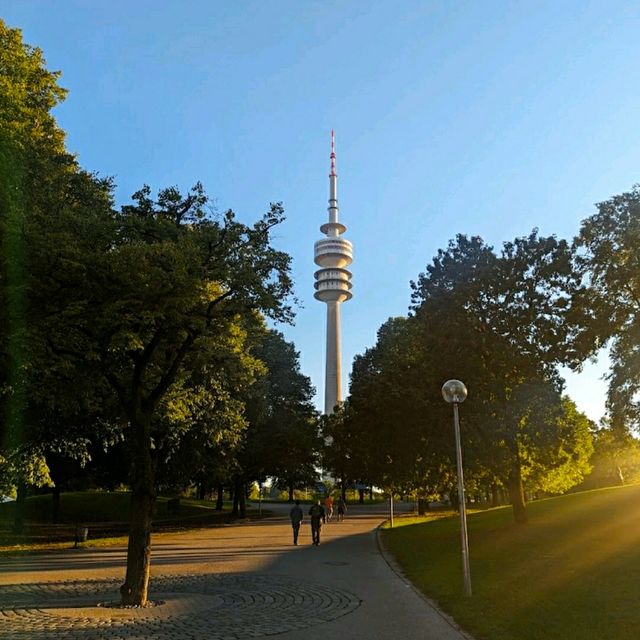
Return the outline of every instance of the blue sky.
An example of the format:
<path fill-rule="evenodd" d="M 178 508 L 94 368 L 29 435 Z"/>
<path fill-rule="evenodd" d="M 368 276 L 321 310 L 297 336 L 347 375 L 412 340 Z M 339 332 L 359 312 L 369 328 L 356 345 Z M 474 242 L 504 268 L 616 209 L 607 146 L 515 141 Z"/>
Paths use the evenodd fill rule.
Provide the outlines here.
<path fill-rule="evenodd" d="M 26 42 L 42 47 L 50 68 L 62 70 L 69 97 L 55 112 L 83 166 L 116 178 L 119 203 L 146 182 L 155 189 L 174 184 L 184 188 L 201 179 L 219 209 L 233 208 L 243 221 L 251 222 L 274 201 L 283 201 L 288 219 L 277 233 L 276 244 L 293 255 L 297 294 L 302 303 L 295 326 L 281 328 L 300 350 L 302 367 L 318 388 L 318 407 L 323 393 L 324 306 L 313 299 L 313 244 L 327 215 L 329 130 L 336 129 L 341 219 L 354 246 L 354 299 L 342 306 L 344 367 L 348 372 L 353 356 L 374 344 L 377 329 L 388 317 L 407 314 L 410 284 L 455 233 L 479 234 L 494 246 L 539 227 L 541 234 L 570 238 L 578 232 L 580 221 L 594 212 L 593 205 L 640 182 L 640 3 L 614 1 L 484 2 L 348 0 L 190 1 L 54 1 L 4 0 L 0 15 L 10 26 L 22 28 Z M 593 419 L 602 415 L 604 389 L 601 362 L 568 379 L 568 392 Z"/>

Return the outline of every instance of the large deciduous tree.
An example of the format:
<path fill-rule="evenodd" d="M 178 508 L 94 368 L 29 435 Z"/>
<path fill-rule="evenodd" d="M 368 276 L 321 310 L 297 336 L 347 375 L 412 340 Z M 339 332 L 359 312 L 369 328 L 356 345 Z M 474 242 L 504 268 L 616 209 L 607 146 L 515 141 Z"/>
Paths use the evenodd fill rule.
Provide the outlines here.
<path fill-rule="evenodd" d="M 167 426 L 163 431 L 164 437 L 158 444 L 158 486 L 166 489 L 180 491 L 195 483 L 201 496 L 214 481 L 226 480 L 230 469 L 236 467 L 238 448 L 243 439 L 247 424 L 245 403 L 242 396 L 263 373 L 265 368 L 262 362 L 252 355 L 254 325 L 263 326 L 260 318 L 250 315 L 234 322 L 227 332 L 216 341 L 215 348 L 208 353 L 207 362 L 198 375 L 194 375 L 187 388 L 168 398 L 166 416 Z M 206 400 L 194 407 L 193 398 L 206 395 Z"/>
<path fill-rule="evenodd" d="M 562 388 L 556 365 L 573 359 L 572 327 L 565 319 L 579 279 L 573 269 L 571 248 L 565 241 L 538 236 L 535 230 L 528 236 L 505 243 L 499 256 L 478 238 L 458 237 L 446 251 L 441 251 L 413 286 L 413 309 L 418 320 L 424 315 L 426 332 L 443 316 L 441 305 L 446 309 L 446 319 L 440 336 L 444 347 L 456 352 L 457 344 L 465 348 L 449 361 L 461 364 L 466 361 L 475 373 L 468 382 L 476 381 L 478 400 L 486 419 L 477 423 L 476 445 L 494 447 L 496 442 L 502 442 L 509 470 L 506 479 L 517 522 L 526 522 L 526 515 L 523 486 L 523 466 L 528 450 L 539 451 L 548 432 L 529 428 L 538 403 L 558 405 L 560 397 L 552 398 Z M 541 435 L 532 440 L 526 433 Z"/>
<path fill-rule="evenodd" d="M 366 442 L 362 459 L 368 461 L 376 477 L 411 486 L 428 495 L 439 491 L 454 492 L 454 457 L 450 410 L 441 399 L 440 389 L 445 379 L 461 378 L 471 390 L 461 412 L 467 480 L 508 488 L 517 522 L 526 522 L 524 485 L 533 490 L 560 491 L 579 482 L 588 469 L 591 442 L 588 423 L 561 394 L 562 382 L 557 373 L 556 364 L 574 359 L 573 328 L 564 318 L 579 282 L 572 269 L 571 250 L 565 241 L 539 237 L 535 232 L 504 245 L 499 255 L 479 238 L 460 236 L 438 255 L 413 284 L 412 316 L 387 322 L 381 329 L 377 344 L 354 362 L 347 426 L 352 432 L 349 442 Z"/>
<path fill-rule="evenodd" d="M 237 328 L 238 319 L 259 311 L 278 320 L 289 320 L 291 312 L 286 300 L 290 292 L 289 256 L 270 246 L 270 230 L 283 219 L 282 207 L 276 203 L 252 228 L 237 221 L 231 211 L 216 217 L 206 210 L 207 199 L 199 183 L 184 197 L 174 187 L 160 191 L 155 201 L 146 186 L 134 196 L 134 203 L 101 220 L 105 242 L 97 241 L 92 251 L 85 238 L 100 240 L 100 235 L 85 228 L 77 241 L 84 245 L 80 252 L 71 240 L 59 252 L 52 273 L 64 272 L 66 281 L 58 284 L 66 295 L 64 310 L 48 318 L 47 341 L 52 361 L 75 362 L 76 370 L 110 388 L 131 456 L 131 517 L 126 578 L 121 590 L 124 603 L 140 604 L 146 602 L 150 564 L 150 536 L 158 454 L 174 428 L 191 427 L 218 400 L 215 364 L 221 346 Z"/>
<path fill-rule="evenodd" d="M 48 71 L 41 51 L 24 43 L 20 30 L 8 28 L 0 19 L 0 199 L 0 444 L 5 462 L 5 472 L 11 471 L 12 484 L 18 488 L 19 497 L 23 499 L 28 484 L 44 482 L 48 477 L 45 460 L 47 452 L 56 451 L 86 459 L 86 438 L 82 431 L 84 416 L 91 408 L 78 387 L 82 384 L 68 385 L 63 371 L 56 371 L 48 366 L 39 319 L 43 312 L 38 303 L 41 284 L 36 274 L 47 269 L 48 256 L 58 250 L 53 237 L 60 224 L 58 213 L 98 208 L 110 201 L 109 184 L 83 172 L 64 146 L 64 133 L 57 125 L 50 110 L 65 97 L 66 91 L 58 85 L 59 72 Z M 19 529 L 20 508 L 16 512 L 16 524 Z"/>
<path fill-rule="evenodd" d="M 640 185 L 636 185 L 629 192 L 618 195 L 597 205 L 598 211 L 583 222 L 576 244 L 578 249 L 578 267 L 586 280 L 578 315 L 583 331 L 581 336 L 585 352 L 594 351 L 611 339 L 611 368 L 608 376 L 609 386 L 607 406 L 613 423 L 626 425 L 628 429 L 640 429 L 640 403 L 638 399 L 640 390 Z"/>
<path fill-rule="evenodd" d="M 429 454 L 435 450 L 442 450 L 444 432 L 434 427 L 434 408 L 428 397 L 429 373 L 424 367 L 426 354 L 416 335 L 414 319 L 391 318 L 379 328 L 376 345 L 355 358 L 351 378 L 349 402 L 340 416 L 340 424 L 331 429 L 333 442 L 328 452 L 332 467 L 344 474 L 348 480 L 364 484 L 373 484 L 389 489 L 415 490 L 428 494 L 438 481 L 433 475 L 440 463 Z"/>
<path fill-rule="evenodd" d="M 289 257 L 271 246 L 270 232 L 283 218 L 283 208 L 277 203 L 252 227 L 238 222 L 231 211 L 216 216 L 208 208 L 206 195 L 199 184 L 184 196 L 175 188 L 163 189 L 155 200 L 147 186 L 139 191 L 130 205 L 114 210 L 111 182 L 83 172 L 64 147 L 64 133 L 57 125 L 50 111 L 66 94 L 57 84 L 59 74 L 47 71 L 41 51 L 23 44 L 20 32 L 0 22 L 0 237 L 0 398 L 2 413 L 2 457 L 15 469 L 27 467 L 10 462 L 30 454 L 35 464 L 43 459 L 43 447 L 86 455 L 88 434 L 99 434 L 106 441 L 126 440 L 131 462 L 132 511 L 126 579 L 122 589 L 123 602 L 141 604 L 147 600 L 151 520 L 157 467 L 180 437 L 190 432 L 209 443 L 224 431 L 237 431 L 243 424 L 239 408 L 227 400 L 229 377 L 222 376 L 221 354 L 244 350 L 243 323 L 257 312 L 285 322 L 291 317 Z"/>
<path fill-rule="evenodd" d="M 591 460 L 593 467 L 592 471 L 581 486 L 585 489 L 591 489 L 640 482 L 640 441 L 623 428 L 606 423 L 605 427 L 594 431 L 594 446 L 595 450 Z"/>
<path fill-rule="evenodd" d="M 264 330 L 256 336 L 258 342 L 252 352 L 265 365 L 265 371 L 255 384 L 246 391 L 246 415 L 248 427 L 239 455 L 240 469 L 245 481 L 255 480 L 260 483 L 268 476 L 275 478 L 279 486 L 287 489 L 292 500 L 294 489 L 312 485 L 316 479 L 316 470 L 319 447 L 317 413 L 313 405 L 314 390 L 309 378 L 301 373 L 298 353 L 292 343 L 287 342 L 282 334 L 274 330 Z"/>

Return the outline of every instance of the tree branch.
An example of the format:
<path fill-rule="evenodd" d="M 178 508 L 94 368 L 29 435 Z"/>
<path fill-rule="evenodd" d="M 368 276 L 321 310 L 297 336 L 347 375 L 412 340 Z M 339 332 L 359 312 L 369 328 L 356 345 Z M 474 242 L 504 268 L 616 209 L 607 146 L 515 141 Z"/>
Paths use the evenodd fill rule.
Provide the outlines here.
<path fill-rule="evenodd" d="M 164 332 L 163 327 L 159 327 L 149 342 L 145 347 L 141 355 L 133 357 L 134 363 L 134 369 L 132 379 L 132 393 L 141 383 L 141 381 L 146 368 Z"/>
<path fill-rule="evenodd" d="M 143 409 L 147 412 L 152 411 L 174 381 L 177 375 L 179 367 L 181 364 L 198 336 L 196 332 L 190 332 L 186 336 L 175 357 L 173 362 L 165 374 L 161 378 L 159 382 L 143 403 Z"/>

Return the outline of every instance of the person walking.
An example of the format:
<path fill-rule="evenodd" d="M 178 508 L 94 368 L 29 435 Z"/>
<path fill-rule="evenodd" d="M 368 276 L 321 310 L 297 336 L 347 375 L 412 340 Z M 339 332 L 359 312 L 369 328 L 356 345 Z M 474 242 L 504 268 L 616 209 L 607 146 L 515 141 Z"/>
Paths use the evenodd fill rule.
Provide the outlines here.
<path fill-rule="evenodd" d="M 290 516 L 291 524 L 293 531 L 293 544 L 296 545 L 298 544 L 298 537 L 301 524 L 303 520 L 303 512 L 300 506 L 299 500 L 295 500 L 295 505 L 291 508 L 290 512 Z"/>
<path fill-rule="evenodd" d="M 344 500 L 341 495 L 338 500 L 337 507 L 337 517 L 338 521 L 342 521 L 344 519 L 344 515 L 347 509 L 345 500 Z"/>
<path fill-rule="evenodd" d="M 312 505 L 309 511 L 312 535 L 312 541 L 313 545 L 318 546 L 320 542 L 320 535 L 322 523 L 325 522 L 326 518 L 325 511 L 321 504 L 320 498 L 318 499 L 316 504 Z"/>
<path fill-rule="evenodd" d="M 325 512 L 326 522 L 330 522 L 333 514 L 333 502 L 334 502 L 333 498 L 334 497 L 329 494 L 325 500 Z"/>

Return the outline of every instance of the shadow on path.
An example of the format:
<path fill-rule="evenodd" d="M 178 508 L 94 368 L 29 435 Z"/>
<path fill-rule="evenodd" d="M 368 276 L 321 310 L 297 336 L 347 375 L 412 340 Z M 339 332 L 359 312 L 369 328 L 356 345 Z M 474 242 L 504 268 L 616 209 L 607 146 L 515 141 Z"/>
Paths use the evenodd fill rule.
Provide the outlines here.
<path fill-rule="evenodd" d="M 291 528 L 286 516 L 223 528 L 203 529 L 163 537 L 153 544 L 151 594 L 168 581 L 182 580 L 182 576 L 192 576 L 193 584 L 216 584 L 221 580 L 245 580 L 243 588 L 257 580 L 256 599 L 262 593 L 269 593 L 265 602 L 254 602 L 245 613 L 253 617 L 265 614 L 265 623 L 254 630 L 258 636 L 278 633 L 283 640 L 298 638 L 303 628 L 306 639 L 315 640 L 338 637 L 347 640 L 403 639 L 408 640 L 460 640 L 465 637 L 443 616 L 390 568 L 378 548 L 377 527 L 385 516 L 384 506 L 359 509 L 351 506 L 345 522 L 333 522 L 323 525 L 321 543 L 318 547 L 312 546 L 308 515 L 303 525 L 298 546 L 293 546 Z M 0 560 L 0 584 L 50 583 L 101 578 L 113 581 L 123 576 L 126 548 L 94 548 Z M 210 625 L 222 624 L 231 608 L 211 610 L 211 596 L 207 596 Z M 300 612 L 307 620 L 289 619 L 287 625 L 277 628 L 273 626 L 285 610 L 291 617 L 304 604 Z M 127 629 L 119 625 L 117 638 L 137 638 L 133 630 L 127 636 Z M 279 605 L 278 594 L 285 594 L 286 598 Z M 274 602 L 281 607 L 274 618 Z M 24 638 L 37 637 L 25 633 Z M 338 616 L 336 607 L 343 607 Z"/>

